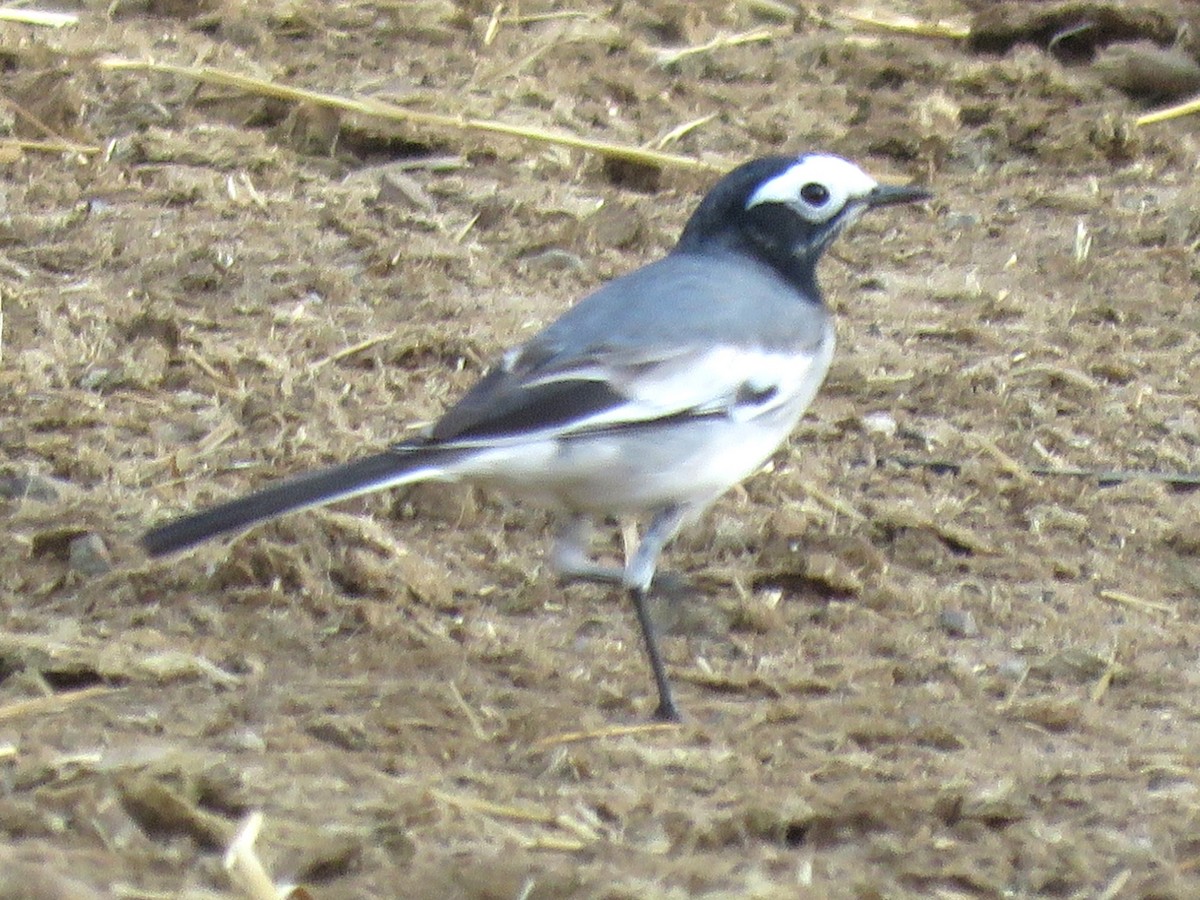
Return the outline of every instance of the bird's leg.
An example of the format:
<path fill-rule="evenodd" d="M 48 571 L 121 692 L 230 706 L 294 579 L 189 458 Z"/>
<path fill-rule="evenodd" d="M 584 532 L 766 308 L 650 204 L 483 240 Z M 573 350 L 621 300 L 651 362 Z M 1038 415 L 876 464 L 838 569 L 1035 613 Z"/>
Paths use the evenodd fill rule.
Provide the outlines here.
<path fill-rule="evenodd" d="M 585 581 L 611 585 L 623 583 L 623 570 L 615 566 L 604 566 L 592 560 L 589 553 L 591 530 L 591 521 L 586 515 L 575 515 L 559 529 L 551 554 L 551 565 L 562 581 Z"/>
<path fill-rule="evenodd" d="M 593 561 L 589 552 L 592 523 L 587 516 L 578 515 L 572 517 L 558 530 L 550 558 L 550 565 L 560 580 L 565 583 L 579 581 L 608 585 L 626 585 L 625 570 L 617 566 L 607 566 Z M 681 596 L 689 592 L 692 587 L 687 578 L 673 573 L 655 571 L 651 586 L 654 590 Z"/>
<path fill-rule="evenodd" d="M 677 722 L 682 718 L 674 701 L 673 694 L 646 604 L 646 590 L 641 588 L 630 588 L 630 594 L 644 637 L 647 655 L 650 662 L 659 695 L 659 703 L 653 716 L 657 720 L 667 722 Z"/>
<path fill-rule="evenodd" d="M 655 515 L 633 555 L 627 562 L 624 574 L 624 584 L 629 591 L 643 635 L 647 653 L 659 694 L 659 703 L 654 718 L 664 721 L 679 721 L 681 717 L 674 701 L 671 687 L 658 643 L 655 629 L 646 605 L 646 598 L 652 582 L 659 557 L 664 547 L 680 526 L 686 513 L 686 507 L 668 507 Z"/>

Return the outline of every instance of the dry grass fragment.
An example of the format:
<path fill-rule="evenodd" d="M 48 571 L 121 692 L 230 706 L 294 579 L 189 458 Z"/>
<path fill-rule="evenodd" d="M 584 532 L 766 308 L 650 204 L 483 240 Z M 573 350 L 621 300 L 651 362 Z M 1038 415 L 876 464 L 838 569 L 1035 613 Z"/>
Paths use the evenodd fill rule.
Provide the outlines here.
<path fill-rule="evenodd" d="M 558 745 L 643 734 L 660 733 L 676 730 L 681 727 L 679 723 L 647 723 L 638 725 L 608 726 L 600 729 L 560 733 L 539 740 L 532 744 L 532 749 L 544 749 Z"/>
<path fill-rule="evenodd" d="M 866 516 L 849 503 L 837 497 L 810 481 L 804 481 L 803 486 L 804 493 L 834 513 L 844 516 L 853 522 L 863 522 L 867 520 Z"/>
<path fill-rule="evenodd" d="M 77 143 L 65 137 L 48 124 L 38 115 L 13 99 L 0 94 L 0 103 L 35 131 L 41 135 L 41 140 L 32 140 L 17 138 L 6 138 L 0 142 L 0 153 L 7 157 L 19 158 L 22 152 L 72 153 L 82 155 L 95 155 L 101 152 L 102 148 L 96 146 Z"/>
<path fill-rule="evenodd" d="M 4 21 L 41 27 L 61 28 L 66 26 L 78 24 L 80 18 L 75 14 L 23 8 L 3 7 L 0 11 L 0 21 Z"/>
<path fill-rule="evenodd" d="M 978 450 L 982 452 L 998 464 L 1003 472 L 1021 482 L 1028 482 L 1032 480 L 1028 469 L 1000 448 L 996 442 L 978 434 L 967 433 L 963 437 Z"/>
<path fill-rule="evenodd" d="M 453 807 L 495 818 L 545 825 L 555 825 L 558 817 L 552 813 L 529 808 L 523 808 L 460 795 L 455 795 L 432 788 L 430 794 L 440 802 Z"/>
<path fill-rule="evenodd" d="M 1194 114 L 1200 111 L 1200 96 L 1187 101 L 1145 114 L 1135 119 L 1134 124 L 1139 127 L 1154 124 L 1172 119 Z"/>
<path fill-rule="evenodd" d="M 775 28 L 761 27 L 734 34 L 721 34 L 701 44 L 681 48 L 659 47 L 647 47 L 648 51 L 653 57 L 657 65 L 667 67 L 678 64 L 681 60 L 694 56 L 707 54 L 726 48 L 748 44 L 766 42 L 791 32 Z"/>
<path fill-rule="evenodd" d="M 1102 389 L 1100 384 L 1094 378 L 1072 367 L 1049 364 L 1034 364 L 1013 370 L 1014 376 L 1042 376 L 1052 383 L 1075 389 L 1080 393 L 1092 395 L 1100 393 Z"/>
<path fill-rule="evenodd" d="M 310 372 L 316 372 L 328 365 L 336 363 L 386 342 L 398 336 L 399 331 L 393 330 L 383 334 L 377 334 L 343 348 L 321 359 L 315 361 L 310 367 Z"/>
<path fill-rule="evenodd" d="M 1171 605 L 1154 601 L 1147 600 L 1125 592 L 1105 589 L 1099 592 L 1099 598 L 1146 612 L 1152 612 L 1166 614 L 1173 617 L 1178 615 L 1178 611 Z"/>
<path fill-rule="evenodd" d="M 0 141 L 0 157 L 11 153 L 36 152 L 54 154 L 71 153 L 88 156 L 97 155 L 104 151 L 102 147 L 92 145 L 80 144 L 66 140 L 43 140 L 4 139 Z"/>
<path fill-rule="evenodd" d="M 1108 664 L 1092 688 L 1089 695 L 1093 703 L 1100 703 L 1110 688 L 1114 678 L 1119 672 L 1120 668 L 1114 657 L 1109 660 Z"/>
<path fill-rule="evenodd" d="M 249 814 L 243 822 L 229 845 L 223 860 L 223 865 L 235 887 L 250 900 L 285 900 L 309 895 L 303 889 L 290 886 L 276 886 L 256 852 L 255 845 L 263 824 L 263 813 L 256 811 Z"/>
<path fill-rule="evenodd" d="M 449 682 L 448 689 L 452 698 L 463 712 L 476 738 L 480 740 L 490 740 L 492 736 L 484 730 L 480 722 L 479 717 L 466 701 L 458 687 L 454 682 Z"/>
<path fill-rule="evenodd" d="M 513 835 L 529 849 L 575 852 L 583 849 L 601 839 L 601 835 L 585 822 L 568 815 L 524 807 L 509 806 L 477 798 L 451 794 L 431 788 L 430 795 L 438 801 L 461 810 L 478 814 L 488 819 L 531 824 L 567 832 L 569 836 L 555 835 L 538 835 L 532 836 L 517 832 Z"/>
<path fill-rule="evenodd" d="M 704 172 L 719 172 L 730 168 L 726 163 L 706 161 L 656 150 L 582 137 L 539 127 L 514 125 L 496 120 L 414 110 L 374 98 L 349 96 L 310 90 L 207 66 L 195 67 L 113 57 L 99 60 L 100 68 L 110 71 L 147 72 L 172 75 L 286 101 L 345 111 L 395 122 L 402 122 L 461 131 L 478 131 L 591 152 L 606 157 L 644 165 Z"/>
<path fill-rule="evenodd" d="M 681 124 L 672 129 L 650 144 L 656 150 L 662 150 L 667 146 L 680 140 L 690 132 L 707 124 L 717 118 L 717 113 L 712 113 Z"/>
<path fill-rule="evenodd" d="M 597 18 L 596 14 L 584 11 L 574 10 L 560 10 L 542 13 L 501 15 L 499 21 L 505 24 L 524 25 L 561 20 L 577 19 L 582 20 L 591 20 Z"/>
<path fill-rule="evenodd" d="M 1132 876 L 1133 872 L 1132 869 L 1126 868 L 1118 872 L 1108 884 L 1102 892 L 1097 895 L 1097 900 L 1111 900 L 1124 895 L 1124 889 Z"/>
<path fill-rule="evenodd" d="M 866 11 L 844 13 L 845 17 L 854 23 L 885 31 L 923 37 L 956 40 L 965 40 L 971 36 L 971 30 L 968 24 L 949 20 L 939 20 L 935 22 L 922 21 L 913 17 L 901 15 L 882 15 Z"/>
<path fill-rule="evenodd" d="M 80 702 L 113 693 L 118 689 L 105 686 L 93 686 L 78 690 L 17 701 L 0 707 L 0 722 L 31 715 L 45 715 L 60 712 Z"/>

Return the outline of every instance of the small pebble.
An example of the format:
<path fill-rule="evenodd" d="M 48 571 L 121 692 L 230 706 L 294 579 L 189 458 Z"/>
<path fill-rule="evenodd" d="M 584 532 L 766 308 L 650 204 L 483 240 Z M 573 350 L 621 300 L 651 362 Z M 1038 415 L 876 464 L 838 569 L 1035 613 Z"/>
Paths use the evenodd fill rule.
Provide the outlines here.
<path fill-rule="evenodd" d="M 970 611 L 951 609 L 944 609 L 939 616 L 939 624 L 943 631 L 953 637 L 969 638 L 979 635 L 979 630 L 973 615 Z"/>
<path fill-rule="evenodd" d="M 878 411 L 862 416 L 861 421 L 863 429 L 869 434 L 879 435 L 890 438 L 896 434 L 898 427 L 896 419 L 889 413 L 885 411 Z"/>
<path fill-rule="evenodd" d="M 112 570 L 112 559 L 102 539 L 94 533 L 87 533 L 71 540 L 68 547 L 68 563 L 71 570 L 86 575 L 100 575 Z"/>
<path fill-rule="evenodd" d="M 256 732 L 249 729 L 245 729 L 229 735 L 228 742 L 231 747 L 237 750 L 243 750 L 255 753 L 260 753 L 265 751 L 267 747 L 265 740 Z"/>
<path fill-rule="evenodd" d="M 1016 657 L 1012 657 L 1003 661 L 998 668 L 999 674 L 1003 677 L 1010 680 L 1018 681 L 1025 677 L 1029 669 L 1028 664 L 1022 659 Z"/>
<path fill-rule="evenodd" d="M 973 213 L 961 212 L 952 212 L 947 214 L 944 220 L 944 225 L 949 228 L 957 230 L 965 230 L 977 228 L 981 225 L 982 221 L 981 217 Z"/>
<path fill-rule="evenodd" d="M 383 204 L 394 205 L 431 213 L 436 211 L 436 205 L 431 197 L 418 180 L 402 171 L 390 171 L 385 169 L 380 176 L 377 201 Z"/>
<path fill-rule="evenodd" d="M 585 268 L 584 261 L 578 255 L 559 248 L 550 248 L 523 256 L 522 261 L 528 269 L 540 271 L 578 271 Z"/>

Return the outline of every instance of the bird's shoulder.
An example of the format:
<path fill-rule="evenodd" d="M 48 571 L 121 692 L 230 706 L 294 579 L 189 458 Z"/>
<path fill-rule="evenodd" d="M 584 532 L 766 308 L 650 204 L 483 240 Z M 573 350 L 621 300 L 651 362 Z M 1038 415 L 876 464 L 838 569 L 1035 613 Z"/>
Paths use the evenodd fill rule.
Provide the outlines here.
<path fill-rule="evenodd" d="M 804 294 L 769 267 L 736 253 L 714 254 L 675 253 L 608 282 L 574 306 L 522 348 L 522 363 L 535 367 L 553 365 L 574 354 L 586 356 L 598 349 L 608 352 L 644 348 L 666 353 L 670 348 L 722 342 L 750 345 L 761 343 L 794 346 L 811 338 L 818 339 L 829 313 L 819 298 Z"/>

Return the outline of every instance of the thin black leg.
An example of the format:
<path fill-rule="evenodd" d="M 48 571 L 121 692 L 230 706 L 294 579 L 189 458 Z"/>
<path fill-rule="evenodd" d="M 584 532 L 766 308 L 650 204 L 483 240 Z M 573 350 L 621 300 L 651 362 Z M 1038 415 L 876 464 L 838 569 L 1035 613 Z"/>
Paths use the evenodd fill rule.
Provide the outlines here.
<path fill-rule="evenodd" d="M 675 703 L 653 625 L 646 606 L 646 597 L 653 582 L 658 560 L 663 548 L 679 527 L 687 512 L 687 507 L 679 506 L 661 509 L 653 517 L 632 557 L 627 561 L 623 580 L 630 593 L 644 638 L 647 652 L 659 694 L 659 704 L 654 717 L 663 721 L 679 721 L 681 717 Z"/>
<path fill-rule="evenodd" d="M 667 722 L 677 722 L 682 718 L 675 704 L 671 687 L 659 647 L 655 630 L 646 605 L 646 592 L 639 588 L 631 588 L 630 593 L 643 635 L 647 653 L 659 694 L 659 704 L 654 715 L 655 719 Z"/>

